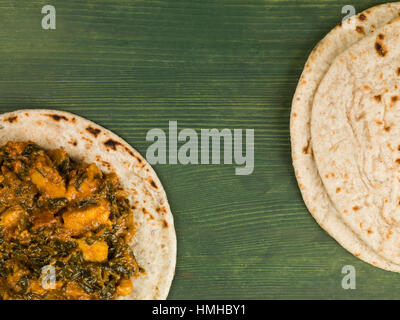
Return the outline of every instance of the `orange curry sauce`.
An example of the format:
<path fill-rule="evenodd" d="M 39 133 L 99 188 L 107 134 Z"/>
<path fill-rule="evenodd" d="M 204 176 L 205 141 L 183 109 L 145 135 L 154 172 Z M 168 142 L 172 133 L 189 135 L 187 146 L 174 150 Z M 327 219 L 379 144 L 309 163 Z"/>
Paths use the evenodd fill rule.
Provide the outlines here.
<path fill-rule="evenodd" d="M 0 149 L 0 299 L 113 299 L 131 294 L 132 288 L 131 278 L 138 275 L 140 271 L 132 251 L 128 244 L 134 234 L 133 215 L 127 197 L 114 173 L 105 174 L 94 164 L 88 164 L 72 160 L 63 149 L 47 151 L 30 142 L 9 142 Z"/>

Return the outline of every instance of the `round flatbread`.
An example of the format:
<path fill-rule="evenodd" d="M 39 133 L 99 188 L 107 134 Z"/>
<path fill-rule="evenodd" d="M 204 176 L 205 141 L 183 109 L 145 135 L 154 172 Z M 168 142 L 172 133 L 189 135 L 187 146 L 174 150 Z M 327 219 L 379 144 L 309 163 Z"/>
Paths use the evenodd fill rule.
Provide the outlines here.
<path fill-rule="evenodd" d="M 315 96 L 312 113 L 311 132 L 314 154 L 319 173 L 329 197 L 332 201 L 339 217 L 355 232 L 360 239 L 378 253 L 396 264 L 400 263 L 400 97 L 400 17 L 380 28 L 378 33 L 365 38 L 337 58 L 333 63 L 320 85 Z"/>
<path fill-rule="evenodd" d="M 394 263 L 377 252 L 366 243 L 360 237 L 346 222 L 337 211 L 324 185 L 314 157 L 314 143 L 311 137 L 310 126 L 315 94 L 331 65 L 339 55 L 364 38 L 376 35 L 379 28 L 399 16 L 400 2 L 376 6 L 348 19 L 342 24 L 336 27 L 318 44 L 309 57 L 294 96 L 292 106 L 290 129 L 291 133 L 292 155 L 295 172 L 303 198 L 309 210 L 318 223 L 345 248 L 359 258 L 380 268 L 400 272 L 400 266 Z M 340 92 L 335 93 L 340 97 Z"/>
<path fill-rule="evenodd" d="M 102 170 L 106 172 L 112 171 L 117 174 L 123 187 L 129 194 L 128 198 L 133 209 L 136 231 L 135 236 L 131 244 L 138 264 L 146 270 L 145 274 L 133 279 L 133 291 L 131 295 L 122 299 L 166 299 L 169 291 L 174 274 L 176 261 L 176 238 L 173 218 L 164 189 L 153 169 L 142 156 L 125 141 L 110 131 L 80 116 L 62 111 L 37 109 L 35 110 L 21 110 L 0 115 L 0 145 L 4 145 L 8 141 L 31 141 L 46 149 L 64 148 L 69 155 L 77 160 L 90 163 L 94 162 Z"/>

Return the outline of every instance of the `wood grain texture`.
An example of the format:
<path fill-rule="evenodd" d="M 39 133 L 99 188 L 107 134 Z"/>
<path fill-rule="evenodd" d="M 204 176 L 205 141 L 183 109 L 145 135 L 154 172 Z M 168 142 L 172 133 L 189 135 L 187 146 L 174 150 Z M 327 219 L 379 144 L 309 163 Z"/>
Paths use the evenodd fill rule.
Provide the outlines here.
<path fill-rule="evenodd" d="M 145 140 L 146 132 L 152 128 L 167 129 L 169 120 L 177 120 L 180 128 L 255 128 L 255 170 L 251 176 L 234 176 L 234 165 L 156 165 L 155 169 L 164 185 L 175 217 L 178 242 L 178 257 L 176 275 L 170 294 L 171 299 L 230 298 L 267 299 L 313 299 L 400 298 L 399 275 L 375 268 L 360 261 L 345 251 L 318 226 L 305 208 L 293 174 L 290 155 L 289 118 L 292 95 L 306 58 L 319 39 L 342 19 L 341 9 L 349 1 L 229 0 L 142 0 L 50 1 L 28 0 L 10 1 L 0 0 L 0 112 L 24 108 L 56 108 L 78 113 L 116 132 L 144 155 L 149 144 Z M 57 12 L 57 31 L 41 30 L 41 7 L 46 4 L 55 5 Z M 347 264 L 355 265 L 357 272 L 357 290 L 341 289 L 341 268 Z M 358 12 L 380 2 L 376 1 L 358 1 L 354 4 Z"/>

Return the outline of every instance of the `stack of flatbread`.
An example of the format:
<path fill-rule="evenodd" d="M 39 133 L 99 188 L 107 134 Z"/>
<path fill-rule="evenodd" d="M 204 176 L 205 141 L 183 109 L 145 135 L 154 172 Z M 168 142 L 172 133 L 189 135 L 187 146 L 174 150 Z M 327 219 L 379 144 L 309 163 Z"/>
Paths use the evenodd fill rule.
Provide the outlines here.
<path fill-rule="evenodd" d="M 290 125 L 293 163 L 301 192 L 308 209 L 319 224 L 346 249 L 359 258 L 377 267 L 392 271 L 400 272 L 400 2 L 376 6 L 346 20 L 331 31 L 313 50 L 306 64 L 293 99 Z"/>

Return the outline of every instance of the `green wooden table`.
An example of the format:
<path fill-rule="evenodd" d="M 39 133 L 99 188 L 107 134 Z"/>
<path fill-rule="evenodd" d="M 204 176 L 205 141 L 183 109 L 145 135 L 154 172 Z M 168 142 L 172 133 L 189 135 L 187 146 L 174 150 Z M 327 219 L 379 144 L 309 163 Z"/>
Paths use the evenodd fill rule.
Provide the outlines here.
<path fill-rule="evenodd" d="M 155 169 L 164 185 L 175 217 L 178 242 L 178 254 L 176 275 L 170 294 L 171 299 L 229 298 L 266 299 L 309 299 L 400 298 L 400 276 L 375 268 L 355 258 L 341 247 L 318 226 L 306 209 L 298 189 L 291 164 L 289 129 L 290 105 L 297 81 L 309 52 L 319 39 L 342 19 L 341 8 L 349 1 L 285 0 L 113 0 L 45 0 L 0 0 L 0 112 L 24 108 L 54 108 L 74 112 L 95 121 L 120 135 L 144 155 L 150 143 L 145 140 L 147 131 L 153 128 L 168 129 L 168 120 L 177 120 L 179 129 L 186 128 L 251 128 L 255 129 L 255 171 L 249 176 L 234 176 L 234 165 L 154 165 Z M 41 7 L 47 4 L 54 5 L 57 11 L 57 30 L 41 30 Z M 357 290 L 343 290 L 341 268 L 349 263 L 357 269 Z M 354 5 L 357 11 L 370 7 L 380 1 L 357 1 Z"/>

